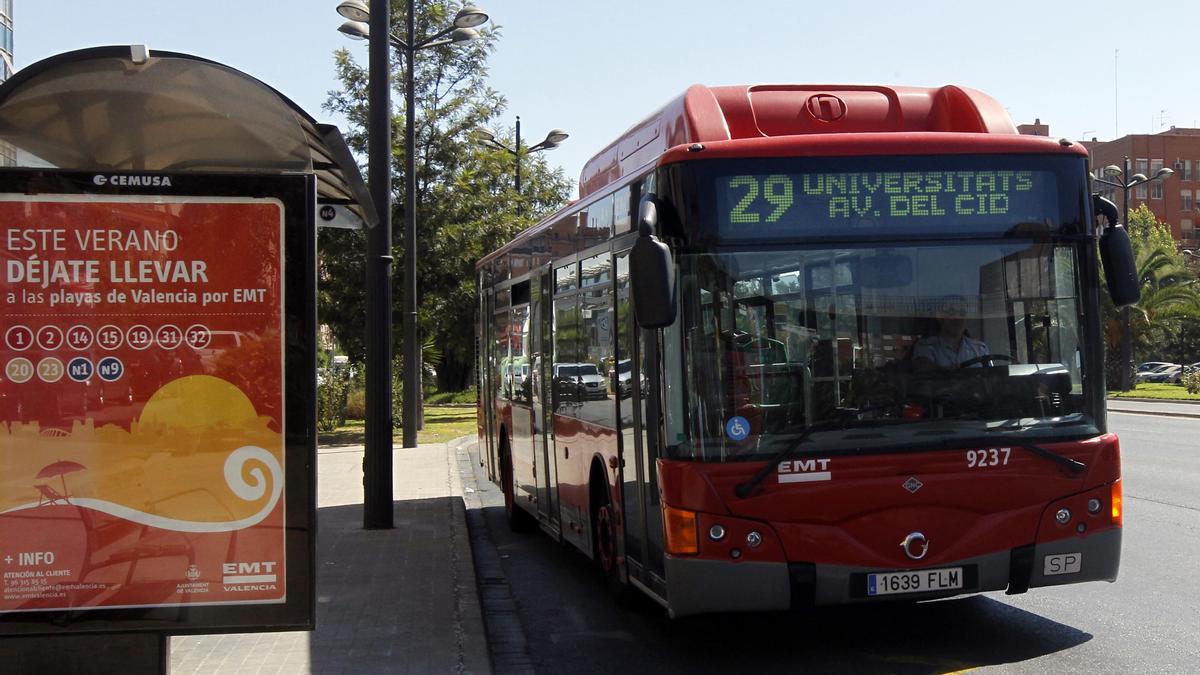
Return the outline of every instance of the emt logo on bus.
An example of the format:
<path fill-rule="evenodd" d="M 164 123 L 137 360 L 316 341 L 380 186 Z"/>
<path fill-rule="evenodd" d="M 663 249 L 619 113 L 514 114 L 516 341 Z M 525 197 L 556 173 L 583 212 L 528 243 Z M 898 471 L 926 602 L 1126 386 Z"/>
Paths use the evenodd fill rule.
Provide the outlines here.
<path fill-rule="evenodd" d="M 814 482 L 831 480 L 831 472 L 829 468 L 830 461 L 827 457 L 820 459 L 804 459 L 786 460 L 778 464 L 778 483 Z"/>

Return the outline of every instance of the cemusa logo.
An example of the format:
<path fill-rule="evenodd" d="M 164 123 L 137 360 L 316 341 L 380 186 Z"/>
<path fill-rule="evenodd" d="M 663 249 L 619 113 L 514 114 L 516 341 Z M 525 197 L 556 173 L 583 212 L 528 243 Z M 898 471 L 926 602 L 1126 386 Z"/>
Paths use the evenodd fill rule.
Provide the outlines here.
<path fill-rule="evenodd" d="M 93 177 L 93 183 L 98 186 L 104 186 L 108 185 L 117 186 L 152 187 L 172 187 L 172 182 L 170 176 L 160 175 L 108 175 L 98 174 Z"/>

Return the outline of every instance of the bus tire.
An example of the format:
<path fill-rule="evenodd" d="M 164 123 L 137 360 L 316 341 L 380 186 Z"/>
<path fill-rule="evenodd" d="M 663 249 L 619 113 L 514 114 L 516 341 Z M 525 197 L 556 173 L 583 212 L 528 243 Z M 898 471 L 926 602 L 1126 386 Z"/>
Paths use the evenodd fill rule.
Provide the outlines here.
<path fill-rule="evenodd" d="M 622 607 L 628 607 L 633 598 L 632 587 L 621 579 L 618 555 L 616 515 L 603 469 L 597 464 L 593 467 L 589 491 L 592 497 L 591 522 L 593 554 L 608 588 Z"/>
<path fill-rule="evenodd" d="M 506 439 L 501 445 L 501 479 L 506 520 L 512 532 L 526 532 L 533 529 L 534 519 L 529 513 L 516 505 L 515 489 L 511 455 Z"/>

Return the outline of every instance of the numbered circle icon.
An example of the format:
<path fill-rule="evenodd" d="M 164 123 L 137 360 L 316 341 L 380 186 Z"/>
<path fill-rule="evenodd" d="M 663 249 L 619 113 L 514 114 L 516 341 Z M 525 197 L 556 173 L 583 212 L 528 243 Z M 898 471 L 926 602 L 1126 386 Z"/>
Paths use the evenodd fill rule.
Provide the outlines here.
<path fill-rule="evenodd" d="M 11 381 L 19 384 L 27 382 L 34 376 L 34 368 L 32 363 L 29 359 L 22 357 L 11 359 L 6 365 L 5 370 L 6 377 Z"/>
<path fill-rule="evenodd" d="M 120 348 L 124 340 L 124 332 L 119 328 L 113 325 L 104 325 L 96 333 L 96 341 L 102 348 L 110 351 Z"/>
<path fill-rule="evenodd" d="M 160 327 L 155 333 L 155 339 L 159 346 L 164 349 L 174 349 L 180 346 L 183 341 L 183 332 L 175 325 L 168 324 Z"/>
<path fill-rule="evenodd" d="M 97 372 L 100 378 L 107 382 L 114 382 L 120 379 L 124 373 L 124 365 L 117 357 L 109 356 L 100 360 L 97 366 Z"/>
<path fill-rule="evenodd" d="M 67 369 L 68 378 L 76 382 L 86 382 L 91 378 L 94 372 L 94 366 L 88 358 L 82 357 L 75 357 L 68 362 Z"/>
<path fill-rule="evenodd" d="M 24 351 L 34 344 L 34 335 L 32 330 L 26 326 L 22 325 L 14 325 L 6 331 L 5 338 L 6 343 L 9 349 L 16 351 Z"/>
<path fill-rule="evenodd" d="M 53 357 L 47 357 L 40 360 L 37 366 L 37 375 L 43 382 L 52 383 L 59 381 L 62 377 L 65 369 L 61 360 Z"/>
<path fill-rule="evenodd" d="M 208 327 L 200 324 L 196 324 L 189 327 L 185 332 L 185 340 L 190 347 L 197 350 L 206 348 L 211 344 L 212 338 L 212 334 Z"/>
<path fill-rule="evenodd" d="M 142 325 L 134 325 L 128 329 L 125 336 L 125 340 L 128 345 L 134 349 L 139 350 L 144 350 L 154 344 L 154 334 L 149 327 Z"/>
<path fill-rule="evenodd" d="M 58 327 L 53 325 L 49 325 L 39 328 L 36 334 L 36 341 L 39 348 L 48 351 L 53 351 L 58 349 L 62 346 L 64 338 L 62 330 Z"/>
<path fill-rule="evenodd" d="M 88 349 L 92 344 L 94 340 L 94 333 L 90 327 L 83 325 L 75 325 L 68 329 L 65 336 L 66 343 L 72 349 L 79 351 Z"/>

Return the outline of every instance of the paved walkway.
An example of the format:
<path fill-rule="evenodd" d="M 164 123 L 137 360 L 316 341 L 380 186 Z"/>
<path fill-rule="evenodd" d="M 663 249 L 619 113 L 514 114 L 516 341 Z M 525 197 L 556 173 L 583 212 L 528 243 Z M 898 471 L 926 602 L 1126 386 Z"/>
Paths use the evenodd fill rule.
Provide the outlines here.
<path fill-rule="evenodd" d="M 483 620 L 478 600 L 456 448 L 450 444 L 432 444 L 394 452 L 395 530 L 369 531 L 362 529 L 362 446 L 320 449 L 318 456 L 317 626 L 314 632 L 262 633 L 172 637 L 171 674 L 176 675 L 206 674 L 409 673 L 490 673 Z"/>

